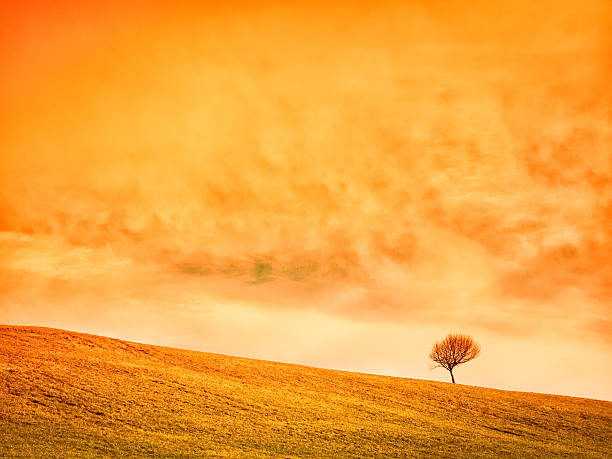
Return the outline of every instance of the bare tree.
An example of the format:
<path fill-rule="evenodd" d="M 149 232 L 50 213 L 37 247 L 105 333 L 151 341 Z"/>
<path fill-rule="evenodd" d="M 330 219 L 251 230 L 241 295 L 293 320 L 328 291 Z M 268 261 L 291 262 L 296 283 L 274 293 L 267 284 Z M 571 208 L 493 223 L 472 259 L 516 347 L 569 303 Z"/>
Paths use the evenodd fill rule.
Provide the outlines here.
<path fill-rule="evenodd" d="M 438 367 L 442 367 L 448 370 L 451 376 L 452 382 L 455 383 L 453 372 L 453 368 L 476 358 L 480 352 L 480 346 L 471 336 L 462 334 L 448 334 L 442 341 L 438 341 L 434 344 L 428 357 L 437 364 L 434 368 Z"/>

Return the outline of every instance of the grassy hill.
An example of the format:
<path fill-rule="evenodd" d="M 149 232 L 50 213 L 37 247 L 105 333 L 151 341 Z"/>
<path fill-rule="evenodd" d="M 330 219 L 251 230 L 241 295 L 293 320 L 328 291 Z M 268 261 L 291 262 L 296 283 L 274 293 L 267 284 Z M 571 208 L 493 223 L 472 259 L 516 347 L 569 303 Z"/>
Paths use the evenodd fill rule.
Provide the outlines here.
<path fill-rule="evenodd" d="M 204 456 L 297 457 L 379 456 L 396 457 L 409 455 L 474 456 L 533 456 L 574 455 L 611 456 L 612 450 L 612 403 L 578 398 L 504 391 L 426 381 L 327 370 L 139 344 L 109 338 L 45 328 L 0 326 L 0 456 L 48 457 L 87 456 Z"/>

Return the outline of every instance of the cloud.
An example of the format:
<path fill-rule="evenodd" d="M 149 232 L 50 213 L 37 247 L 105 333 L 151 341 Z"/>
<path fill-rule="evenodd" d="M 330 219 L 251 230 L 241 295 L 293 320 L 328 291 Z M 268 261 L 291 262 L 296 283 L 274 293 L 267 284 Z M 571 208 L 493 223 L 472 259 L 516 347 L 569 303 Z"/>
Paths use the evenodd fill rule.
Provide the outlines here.
<path fill-rule="evenodd" d="M 351 322 L 424 326 L 439 323 L 478 328 L 506 336 L 542 336 L 541 322 L 577 339 L 600 340 L 609 334 L 612 252 L 612 134 L 610 114 L 610 7 L 604 1 L 590 3 L 577 13 L 571 3 L 513 4 L 499 21 L 498 6 L 409 2 L 370 6 L 298 4 L 290 7 L 275 3 L 251 5 L 238 15 L 221 6 L 127 7 L 118 2 L 101 11 L 82 7 L 13 12 L 12 38 L 24 46 L 18 53 L 3 36 L 3 57 L 8 69 L 0 94 L 7 108 L 1 120 L 0 214 L 2 289 L 14 314 L 18 307 L 65 310 L 61 302 L 90 304 L 84 324 L 105 308 L 117 312 L 128 302 L 158 325 L 198 296 L 216 304 L 235 302 L 270 311 L 308 311 Z"/>

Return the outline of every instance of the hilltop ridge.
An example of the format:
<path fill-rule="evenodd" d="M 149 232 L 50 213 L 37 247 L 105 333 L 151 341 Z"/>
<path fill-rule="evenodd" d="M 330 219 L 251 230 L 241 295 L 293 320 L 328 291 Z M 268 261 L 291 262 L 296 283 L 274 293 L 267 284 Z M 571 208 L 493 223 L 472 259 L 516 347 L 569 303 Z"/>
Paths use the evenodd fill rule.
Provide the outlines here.
<path fill-rule="evenodd" d="M 612 452 L 612 402 L 551 395 L 504 391 L 429 381 L 330 370 L 148 345 L 63 330 L 35 327 L 0 326 L 0 457 L 21 456 L 201 456 L 302 457 L 373 456 L 396 457 L 407 455 L 472 456 L 577 455 L 604 456 Z"/>

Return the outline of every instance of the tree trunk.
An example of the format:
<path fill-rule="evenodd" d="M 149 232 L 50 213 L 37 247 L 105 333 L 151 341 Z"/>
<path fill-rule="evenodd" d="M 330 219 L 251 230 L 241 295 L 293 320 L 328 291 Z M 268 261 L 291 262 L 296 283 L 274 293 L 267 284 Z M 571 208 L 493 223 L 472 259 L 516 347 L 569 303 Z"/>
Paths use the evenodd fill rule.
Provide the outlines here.
<path fill-rule="evenodd" d="M 455 382 L 454 376 L 452 370 L 453 369 L 449 370 L 451 377 L 453 385 Z"/>

